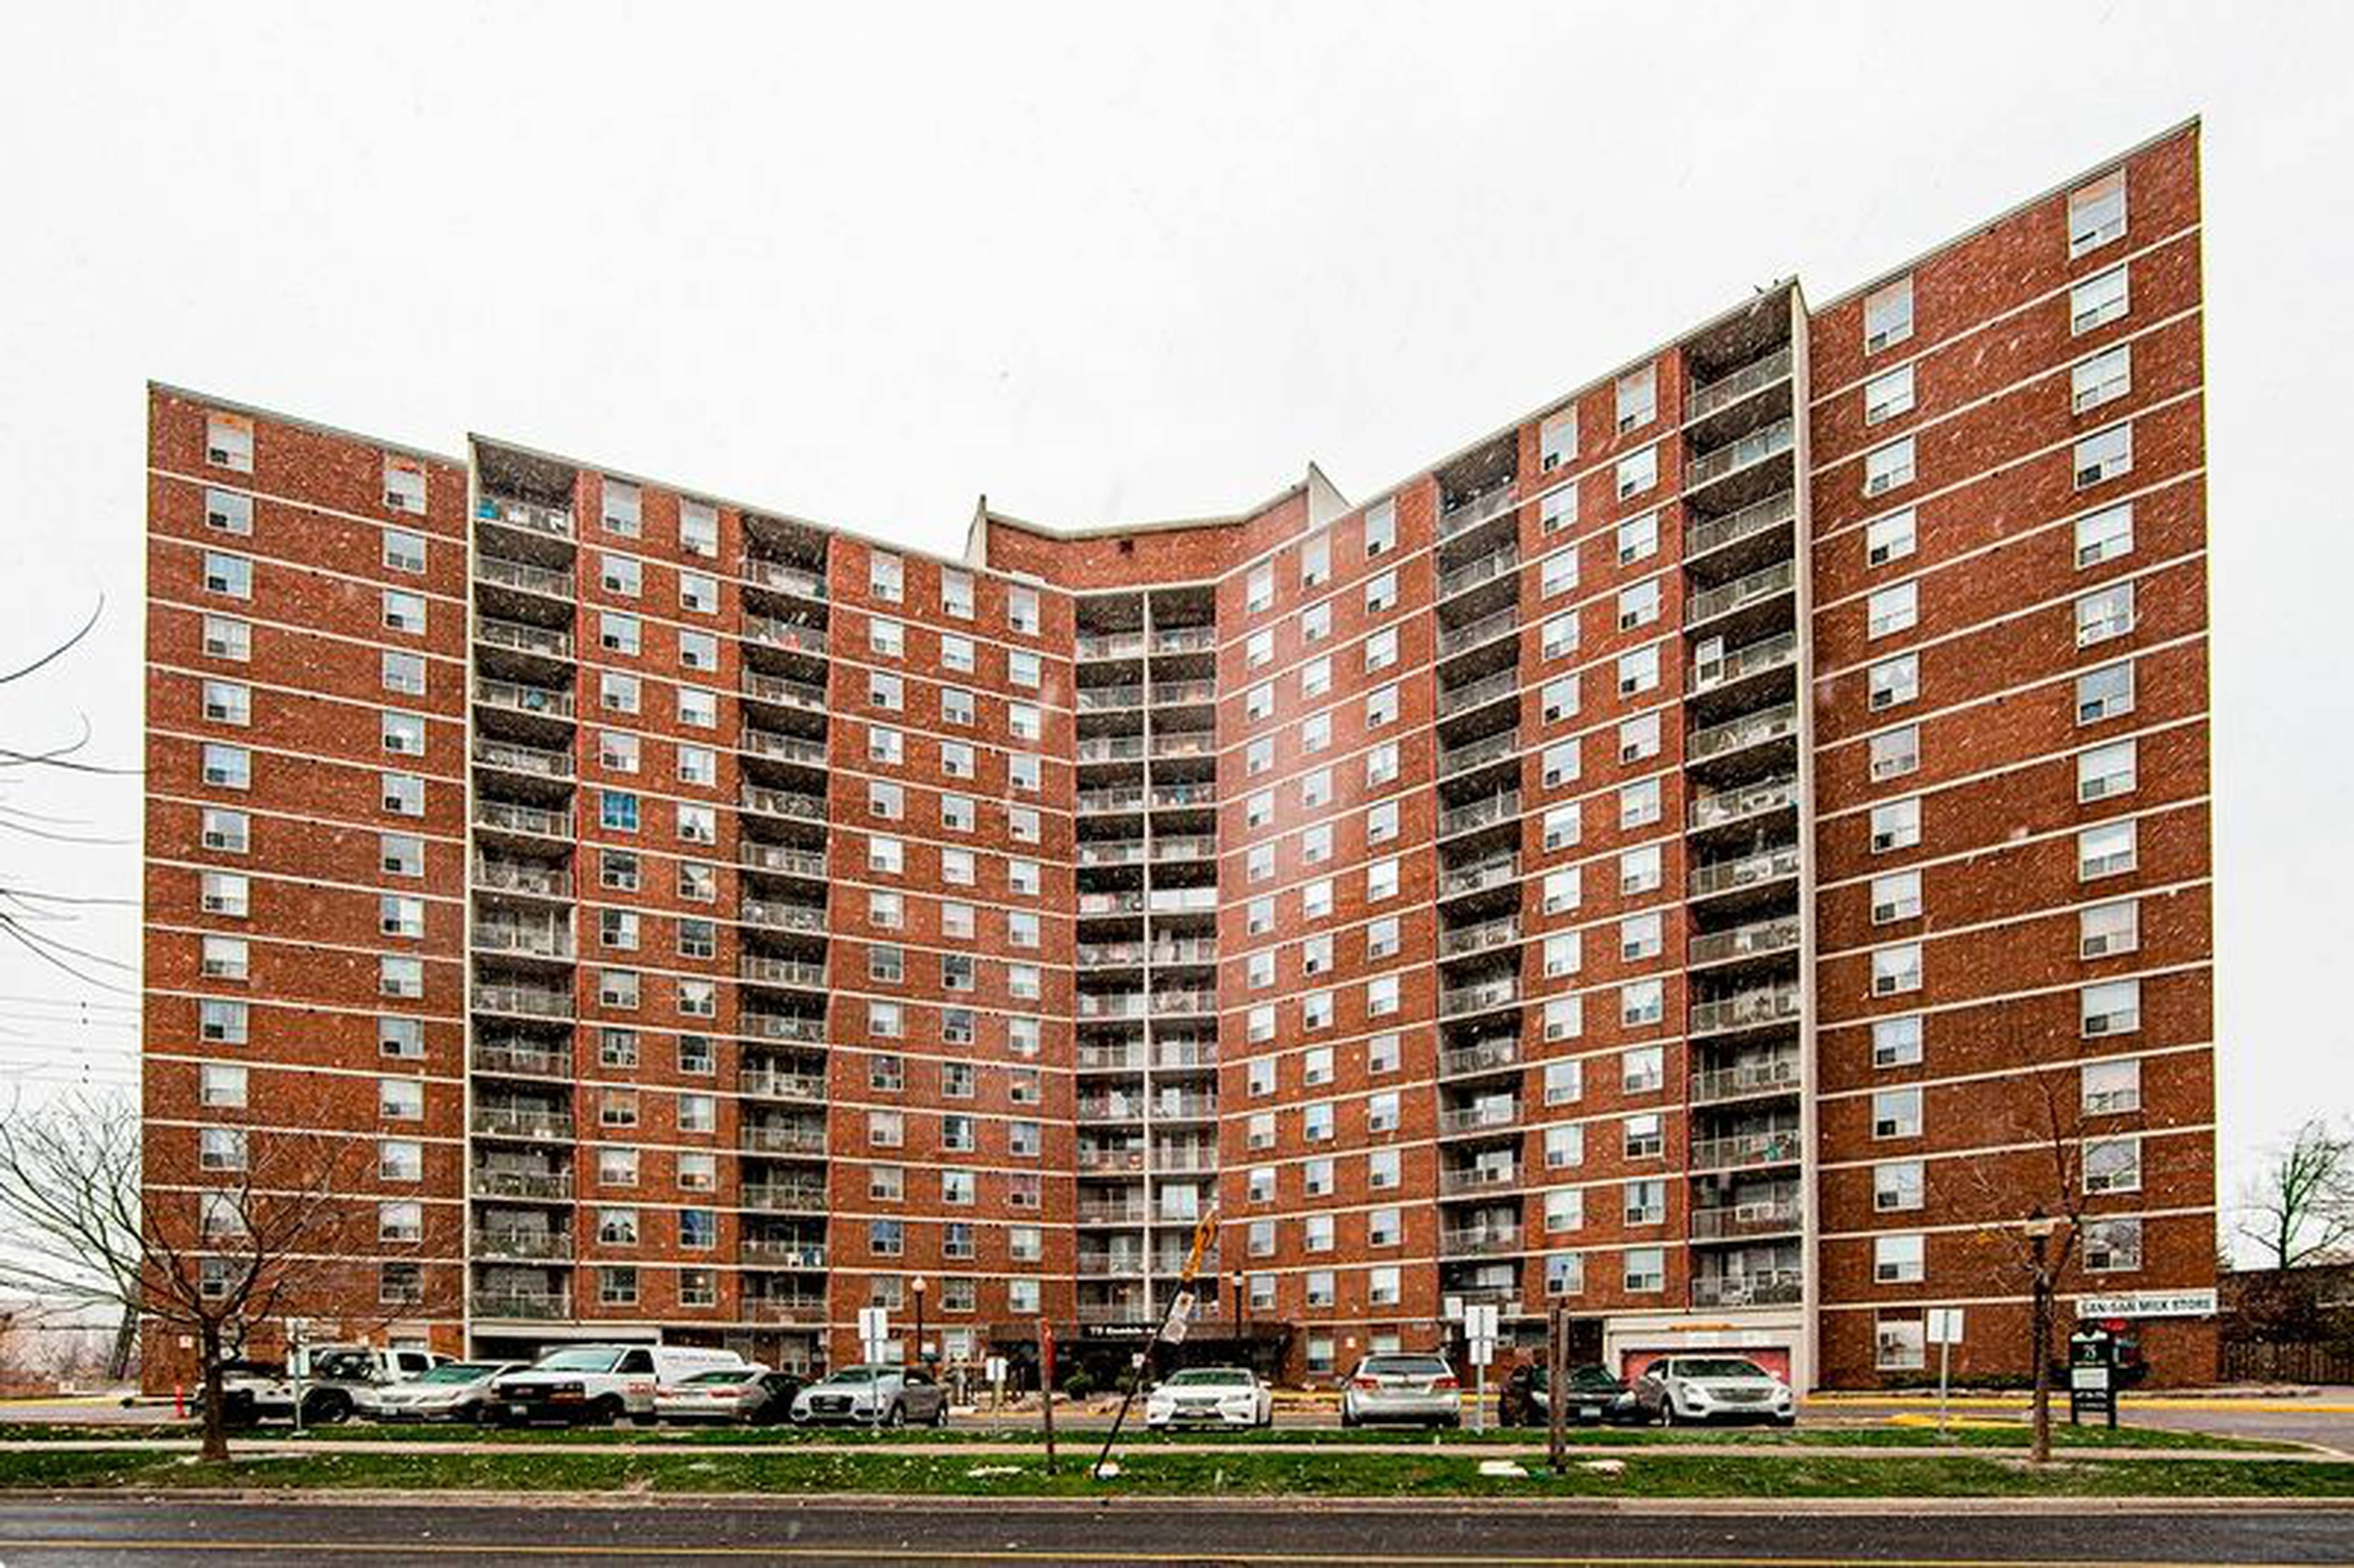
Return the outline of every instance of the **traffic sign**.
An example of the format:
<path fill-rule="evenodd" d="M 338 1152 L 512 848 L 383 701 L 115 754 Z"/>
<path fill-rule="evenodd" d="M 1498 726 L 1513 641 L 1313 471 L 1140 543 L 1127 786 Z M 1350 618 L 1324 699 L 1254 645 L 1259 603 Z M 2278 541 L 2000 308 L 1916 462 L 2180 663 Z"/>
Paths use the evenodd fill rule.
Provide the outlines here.
<path fill-rule="evenodd" d="M 1925 1342 L 1932 1344 L 1959 1344 L 1964 1336 L 1964 1309 L 1956 1308 L 1930 1308 L 1925 1314 Z"/>

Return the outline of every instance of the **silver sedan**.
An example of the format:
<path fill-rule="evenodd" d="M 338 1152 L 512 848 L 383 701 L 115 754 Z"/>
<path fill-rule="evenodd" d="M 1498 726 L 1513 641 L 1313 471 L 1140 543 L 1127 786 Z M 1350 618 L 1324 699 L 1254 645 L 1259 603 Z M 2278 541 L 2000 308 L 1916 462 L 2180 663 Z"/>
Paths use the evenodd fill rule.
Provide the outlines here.
<path fill-rule="evenodd" d="M 1375 1423 L 1417 1424 L 1459 1427 L 1461 1420 L 1459 1384 L 1446 1360 L 1431 1354 L 1383 1354 L 1365 1357 L 1349 1377 L 1342 1394 L 1341 1425 L 1351 1427 Z"/>

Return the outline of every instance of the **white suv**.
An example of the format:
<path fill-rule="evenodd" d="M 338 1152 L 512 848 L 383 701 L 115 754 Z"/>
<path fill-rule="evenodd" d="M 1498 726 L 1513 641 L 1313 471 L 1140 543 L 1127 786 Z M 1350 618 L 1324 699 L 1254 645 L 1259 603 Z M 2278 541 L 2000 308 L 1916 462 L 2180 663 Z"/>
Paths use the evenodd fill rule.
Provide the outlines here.
<path fill-rule="evenodd" d="M 1785 1426 L 1796 1424 L 1795 1398 L 1788 1385 L 1755 1362 L 1738 1356 L 1665 1356 L 1649 1363 L 1632 1387 L 1639 1411 L 1667 1425 L 1767 1419 Z"/>

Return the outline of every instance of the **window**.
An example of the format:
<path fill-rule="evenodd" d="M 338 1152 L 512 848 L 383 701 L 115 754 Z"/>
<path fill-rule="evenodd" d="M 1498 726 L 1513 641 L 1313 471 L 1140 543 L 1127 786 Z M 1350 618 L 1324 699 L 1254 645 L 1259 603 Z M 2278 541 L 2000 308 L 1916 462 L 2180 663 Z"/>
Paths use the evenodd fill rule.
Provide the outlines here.
<path fill-rule="evenodd" d="M 1665 1249 L 1655 1247 L 1628 1248 L 1622 1255 L 1624 1288 L 1629 1293 L 1658 1293 L 1665 1287 Z"/>
<path fill-rule="evenodd" d="M 400 938 L 418 939 L 425 935 L 424 904 L 422 898 L 383 894 L 380 897 L 379 927 L 381 934 Z"/>
<path fill-rule="evenodd" d="M 2068 205 L 2069 256 L 2071 260 L 2123 236 L 2126 230 L 2126 195 L 2124 172 L 2121 168 L 2070 193 Z"/>
<path fill-rule="evenodd" d="M 413 756 L 421 755 L 426 751 L 427 737 L 424 717 L 413 714 L 387 711 L 381 715 L 380 725 L 381 745 L 385 752 Z"/>
<path fill-rule="evenodd" d="M 1619 825 L 1622 830 L 1631 830 L 1659 821 L 1661 813 L 1661 787 L 1659 779 L 1649 779 L 1622 787 L 1619 792 Z"/>
<path fill-rule="evenodd" d="M 939 662 L 944 670 L 963 673 L 972 673 L 976 668 L 976 650 L 971 639 L 943 633 L 939 640 Z M 963 722 L 970 722 L 970 716 Z"/>
<path fill-rule="evenodd" d="M 202 874 L 201 906 L 205 912 L 242 918 L 249 914 L 249 879 L 242 874 L 227 873 L 207 872 Z"/>
<path fill-rule="evenodd" d="M 1919 695 L 1918 658 L 1916 654 L 1905 654 L 1871 666 L 1868 676 L 1868 706 L 1876 711 L 1914 700 Z"/>
<path fill-rule="evenodd" d="M 426 665 L 422 656 L 387 649 L 381 653 L 380 683 L 385 690 L 409 695 L 424 695 L 426 689 Z"/>
<path fill-rule="evenodd" d="M 1655 444 L 1629 454 L 1619 461 L 1616 467 L 1617 499 L 1624 501 L 1651 489 L 1658 482 L 1658 450 Z"/>
<path fill-rule="evenodd" d="M 1558 724 L 1564 719 L 1576 717 L 1579 701 L 1577 677 L 1571 673 L 1545 683 L 1543 690 L 1538 693 L 1539 715 L 1544 724 Z"/>
<path fill-rule="evenodd" d="M 1568 740 L 1548 747 L 1541 754 L 1541 783 L 1545 789 L 1557 789 L 1578 779 L 1581 772 L 1581 758 L 1577 740 Z"/>
<path fill-rule="evenodd" d="M 1581 842 L 1581 815 L 1579 803 L 1574 801 L 1547 810 L 1543 818 L 1543 847 L 1549 851 L 1573 846 Z"/>
<path fill-rule="evenodd" d="M 1273 606 L 1275 595 L 1274 569 L 1272 562 L 1263 562 L 1250 567 L 1246 579 L 1245 611 L 1253 614 L 1263 612 Z"/>
<path fill-rule="evenodd" d="M 883 602 L 898 603 L 902 600 L 904 587 L 904 565 L 899 556 L 879 550 L 870 550 L 868 588 L 871 596 Z"/>
<path fill-rule="evenodd" d="M 216 999 L 205 999 L 200 1001 L 200 1037 L 207 1043 L 241 1044 L 249 1042 L 249 1019 L 248 1005 L 242 1001 Z"/>
<path fill-rule="evenodd" d="M 971 620 L 975 613 L 975 599 L 974 579 L 969 572 L 943 567 L 940 577 L 941 607 L 944 613 L 959 619 Z"/>
<path fill-rule="evenodd" d="M 2083 1149 L 2084 1186 L 2086 1193 L 2120 1193 L 2139 1192 L 2142 1186 L 2141 1143 L 2137 1136 L 2122 1138 L 2086 1139 Z"/>
<path fill-rule="evenodd" d="M 1546 1127 L 1543 1132 L 1543 1156 L 1546 1168 L 1550 1170 L 1572 1169 L 1582 1165 L 1584 1154 L 1584 1128 L 1582 1124 L 1569 1123 Z"/>
<path fill-rule="evenodd" d="M 245 1169 L 247 1164 L 246 1133 L 242 1128 L 207 1128 L 199 1129 L 200 1169 L 214 1171 L 238 1171 Z"/>
<path fill-rule="evenodd" d="M 1579 519 L 1578 489 L 1574 483 L 1562 485 L 1545 493 L 1540 500 L 1539 516 L 1543 531 L 1547 534 L 1556 533 L 1575 525 Z"/>
<path fill-rule="evenodd" d="M 1040 630 L 1039 601 L 1035 588 L 1012 585 L 1007 590 L 1006 611 L 1009 629 L 1022 634 L 1034 634 Z"/>
<path fill-rule="evenodd" d="M 1541 598 L 1552 598 L 1575 588 L 1580 579 L 1578 556 L 1574 546 L 1543 557 L 1540 565 Z"/>
<path fill-rule="evenodd" d="M 1658 645 L 1652 645 L 1622 654 L 1617 662 L 1617 694 L 1625 696 L 1657 688 L 1660 678 L 1660 653 Z"/>
<path fill-rule="evenodd" d="M 1274 631 L 1270 629 L 1263 629 L 1250 634 L 1246 641 L 1246 667 L 1255 670 L 1273 662 L 1274 654 Z"/>
<path fill-rule="evenodd" d="M 1649 422 L 1657 416 L 1657 367 L 1655 362 L 1620 376 L 1616 384 L 1617 429 L 1622 435 Z"/>
<path fill-rule="evenodd" d="M 2076 646 L 2086 647 L 2131 632 L 2136 623 L 2135 584 L 2129 580 L 2109 585 L 2079 599 L 2075 604 Z"/>
<path fill-rule="evenodd" d="M 1300 549 L 1299 581 L 1302 588 L 1312 588 L 1329 578 L 1331 554 L 1329 535 L 1320 532 L 1303 542 Z"/>
<path fill-rule="evenodd" d="M 420 1081 L 408 1077 L 390 1077 L 379 1079 L 379 1118 L 389 1120 L 421 1120 L 425 1113 L 424 1086 Z"/>
<path fill-rule="evenodd" d="M 903 656 L 905 649 L 905 626 L 898 621 L 882 617 L 870 617 L 867 623 L 869 651 L 879 656 L 896 659 Z"/>
<path fill-rule="evenodd" d="M 207 591 L 242 599 L 250 599 L 252 596 L 252 562 L 242 556 L 209 551 L 204 555 L 204 586 Z M 399 596 L 413 601 L 415 596 Z M 392 596 L 387 589 L 387 605 Z"/>
<path fill-rule="evenodd" d="M 2141 1107 L 2140 1063 L 2137 1059 L 2088 1063 L 2080 1069 L 2081 1108 L 2085 1115 L 2111 1115 L 2137 1111 Z"/>
<path fill-rule="evenodd" d="M 1878 1091 L 1872 1097 L 1872 1135 L 1876 1139 L 1917 1137 L 1922 1128 L 1922 1092 L 1916 1086 Z"/>
<path fill-rule="evenodd" d="M 205 681 L 200 688 L 203 716 L 209 721 L 244 726 L 250 723 L 251 698 L 250 688 L 240 683 L 218 681 Z"/>
<path fill-rule="evenodd" d="M 200 972 L 207 978 L 241 981 L 249 978 L 249 947 L 245 938 L 206 935 L 200 940 Z"/>
<path fill-rule="evenodd" d="M 2131 344 L 2121 344 L 2073 366 L 2071 372 L 2072 411 L 2080 415 L 2128 394 L 2131 388 Z"/>
<path fill-rule="evenodd" d="M 2143 1223 L 2137 1216 L 2088 1222 L 2084 1226 L 2082 1248 L 2084 1266 L 2088 1272 L 2105 1273 L 2137 1270 L 2141 1266 L 2143 1245 Z"/>
<path fill-rule="evenodd" d="M 2080 991 L 2081 1033 L 2089 1039 L 2138 1032 L 2140 1014 L 2140 986 L 2137 978 L 2086 986 Z"/>
<path fill-rule="evenodd" d="M 1923 1033 L 1921 1018 L 1917 1014 L 1875 1020 L 1872 1025 L 1872 1064 L 1876 1069 L 1919 1064 L 1922 1059 Z"/>
<path fill-rule="evenodd" d="M 1917 1160 L 1882 1163 L 1873 1167 L 1874 1209 L 1882 1213 L 1918 1210 L 1924 1205 L 1925 1165 Z"/>
<path fill-rule="evenodd" d="M 1364 514 L 1363 529 L 1364 554 L 1370 559 L 1387 552 L 1395 546 L 1395 503 L 1394 499 L 1385 499 L 1368 507 Z"/>
<path fill-rule="evenodd" d="M 2077 760 L 2077 794 L 2080 802 L 2088 803 L 2134 790 L 2137 782 L 2137 747 L 2135 739 L 2129 738 L 2079 754 Z"/>
<path fill-rule="evenodd" d="M 241 854 L 248 852 L 249 845 L 249 823 L 245 812 L 207 807 L 201 816 L 200 841 L 204 848 L 223 853 Z"/>
<path fill-rule="evenodd" d="M 1923 1280 L 1925 1269 L 1925 1237 L 1915 1233 L 1880 1235 L 1874 1238 L 1874 1261 L 1873 1277 L 1875 1283 L 1912 1283 Z"/>
<path fill-rule="evenodd" d="M 1871 885 L 1871 917 L 1874 924 L 1883 924 L 1917 917 L 1922 912 L 1921 877 L 1919 871 L 1908 871 L 1874 877 Z"/>
<path fill-rule="evenodd" d="M 1922 948 L 1914 942 L 1880 949 L 1872 954 L 1872 992 L 1875 997 L 1917 991 L 1922 986 Z"/>
<path fill-rule="evenodd" d="M 2073 482 L 2076 489 L 2082 490 L 2131 471 L 2133 462 L 2131 424 L 2121 424 L 2079 440 L 2073 450 Z"/>
<path fill-rule="evenodd" d="M 1367 581 L 1364 589 L 1364 608 L 1367 614 L 1379 614 L 1394 607 L 1397 601 L 1397 577 L 1394 571 L 1385 571 Z"/>
<path fill-rule="evenodd" d="M 1379 1075 L 1397 1071 L 1403 1062 L 1400 1037 L 1394 1033 L 1373 1036 L 1366 1044 L 1366 1069 L 1369 1075 Z"/>
<path fill-rule="evenodd" d="M 2085 672 L 2078 676 L 2075 685 L 2076 722 L 2080 725 L 2093 724 L 2131 713 L 2135 706 L 2134 667 L 2130 660 Z"/>
<path fill-rule="evenodd" d="M 251 781 L 251 759 L 249 751 L 246 747 L 207 743 L 202 750 L 202 776 L 204 783 L 213 787 L 242 790 L 249 789 Z"/>
<path fill-rule="evenodd" d="M 1660 613 L 1661 591 L 1659 580 L 1653 578 L 1624 588 L 1617 596 L 1617 629 L 1625 631 L 1655 621 Z"/>
<path fill-rule="evenodd" d="M 1863 308 L 1866 354 L 1876 352 L 1908 339 L 1914 332 L 1913 280 L 1908 276 L 1881 287 L 1866 296 Z"/>
<path fill-rule="evenodd" d="M 1907 508 L 1867 524 L 1865 534 L 1868 567 L 1882 566 L 1914 554 L 1917 542 L 1916 514 L 1913 508 Z"/>
<path fill-rule="evenodd" d="M 1583 998 L 1578 995 L 1553 997 L 1545 1002 L 1542 1016 L 1542 1037 L 1549 1042 L 1575 1038 L 1582 1033 Z"/>
<path fill-rule="evenodd" d="M 1363 667 L 1366 673 L 1373 673 L 1394 664 L 1398 659 L 1399 633 L 1395 627 L 1382 630 L 1368 636 L 1363 645 Z"/>
<path fill-rule="evenodd" d="M 1871 851 L 1876 854 L 1913 846 L 1921 841 L 1920 801 L 1917 797 L 1883 803 L 1872 808 L 1870 818 Z"/>
<path fill-rule="evenodd" d="M 1582 966 L 1582 933 L 1574 930 L 1551 934 L 1545 938 L 1543 949 L 1543 974 L 1547 978 L 1558 978 L 1578 972 Z M 1648 918 L 1656 920 L 1657 916 L 1640 916 L 1633 918 Z"/>
<path fill-rule="evenodd" d="M 422 1146 L 418 1142 L 403 1139 L 383 1139 L 377 1145 L 379 1179 L 387 1181 L 413 1182 L 422 1180 Z"/>
<path fill-rule="evenodd" d="M 1874 782 L 1908 775 L 1917 770 L 1920 765 L 1920 740 L 1918 725 L 1910 725 L 1872 736 L 1869 744 L 1869 773 Z"/>
<path fill-rule="evenodd" d="M 2121 265 L 2073 285 L 2070 294 L 2071 332 L 2076 334 L 2087 333 L 2123 316 L 2129 309 L 2128 269 Z"/>
<path fill-rule="evenodd" d="M 207 414 L 207 461 L 212 465 L 240 472 L 251 472 L 253 468 L 253 426 L 250 418 L 236 414 L 215 412 Z"/>
<path fill-rule="evenodd" d="M 1397 895 L 1399 889 L 1399 862 L 1393 857 L 1369 864 L 1366 874 L 1366 897 L 1368 903 L 1378 903 Z"/>
<path fill-rule="evenodd" d="M 415 1019 L 386 1016 L 378 1018 L 379 1054 L 386 1057 L 407 1059 L 421 1058 L 424 1053 L 422 1022 Z"/>
<path fill-rule="evenodd" d="M 1912 482 L 1915 475 L 1914 440 L 1910 436 L 1867 452 L 1864 461 L 1863 493 L 1867 496 L 1875 496 Z"/>
<path fill-rule="evenodd" d="M 428 544 L 424 536 L 406 530 L 386 529 L 382 540 L 382 560 L 387 568 L 420 575 L 428 569 Z"/>
<path fill-rule="evenodd" d="M 249 622 L 226 617 L 206 615 L 203 619 L 202 643 L 207 656 L 241 662 L 249 661 L 251 651 L 251 629 Z"/>
<path fill-rule="evenodd" d="M 1862 388 L 1866 426 L 1875 425 L 1905 413 L 1914 407 L 1914 366 L 1907 364 L 1866 381 Z"/>
<path fill-rule="evenodd" d="M 1630 896 L 1658 889 L 1661 885 L 1663 873 L 1662 852 L 1658 844 L 1626 849 L 1620 855 L 1620 891 L 1623 895 Z"/>
<path fill-rule="evenodd" d="M 679 531 L 680 545 L 685 554 L 705 558 L 716 558 L 718 554 L 718 524 L 716 509 L 708 503 L 683 497 L 680 503 Z"/>
<path fill-rule="evenodd" d="M 2137 899 L 2126 899 L 2084 907 L 2079 913 L 2079 957 L 2087 959 L 2112 957 L 2138 950 L 2138 905 Z"/>

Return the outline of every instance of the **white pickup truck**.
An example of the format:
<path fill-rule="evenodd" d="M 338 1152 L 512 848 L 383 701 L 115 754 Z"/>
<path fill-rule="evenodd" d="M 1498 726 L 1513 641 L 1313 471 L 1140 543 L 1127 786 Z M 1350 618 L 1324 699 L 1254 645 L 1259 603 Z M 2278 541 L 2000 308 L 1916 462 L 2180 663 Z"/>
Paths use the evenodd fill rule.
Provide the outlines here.
<path fill-rule="evenodd" d="M 368 1406 L 376 1389 L 415 1379 L 451 1358 L 418 1349 L 327 1344 L 307 1347 L 298 1353 L 302 1424 L 331 1425 Z M 237 1361 L 225 1368 L 223 1383 L 225 1417 L 233 1425 L 293 1418 L 296 1382 L 281 1362 Z"/>

